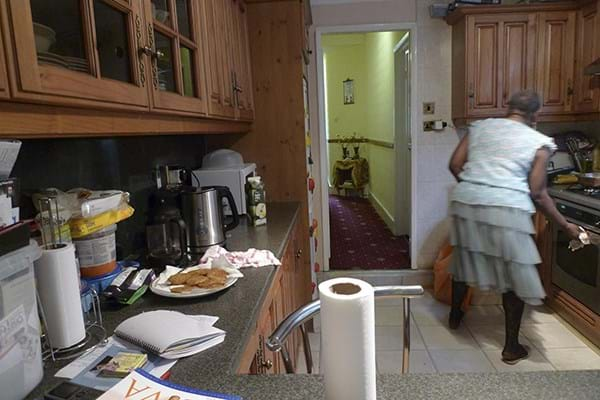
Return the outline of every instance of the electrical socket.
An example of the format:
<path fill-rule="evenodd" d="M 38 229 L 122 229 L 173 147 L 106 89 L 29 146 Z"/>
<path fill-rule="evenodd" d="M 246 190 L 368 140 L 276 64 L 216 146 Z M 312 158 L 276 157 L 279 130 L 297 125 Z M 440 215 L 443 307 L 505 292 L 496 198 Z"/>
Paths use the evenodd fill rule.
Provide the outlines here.
<path fill-rule="evenodd" d="M 423 131 L 433 131 L 435 121 L 423 121 Z"/>
<path fill-rule="evenodd" d="M 423 114 L 430 115 L 435 113 L 435 102 L 424 102 L 423 105 Z"/>

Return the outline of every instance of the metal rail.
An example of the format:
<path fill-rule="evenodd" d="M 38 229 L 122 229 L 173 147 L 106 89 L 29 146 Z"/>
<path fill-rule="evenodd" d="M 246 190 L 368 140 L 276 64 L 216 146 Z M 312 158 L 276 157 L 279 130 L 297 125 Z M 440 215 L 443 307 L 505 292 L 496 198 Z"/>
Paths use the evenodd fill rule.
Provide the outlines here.
<path fill-rule="evenodd" d="M 283 321 L 279 325 L 267 340 L 266 345 L 268 349 L 274 352 L 281 352 L 282 358 L 286 369 L 286 373 L 296 373 L 285 342 L 287 338 L 295 328 L 299 327 L 301 331 L 306 362 L 307 372 L 312 374 L 313 363 L 310 345 L 304 324 L 320 312 L 320 300 L 315 300 L 301 307 L 292 313 Z M 410 345 L 410 299 L 415 298 L 422 297 L 424 293 L 422 286 L 417 285 L 403 286 L 384 286 L 374 287 L 374 297 L 398 297 L 402 298 L 403 319 L 403 353 L 402 374 L 408 372 L 409 365 Z"/>

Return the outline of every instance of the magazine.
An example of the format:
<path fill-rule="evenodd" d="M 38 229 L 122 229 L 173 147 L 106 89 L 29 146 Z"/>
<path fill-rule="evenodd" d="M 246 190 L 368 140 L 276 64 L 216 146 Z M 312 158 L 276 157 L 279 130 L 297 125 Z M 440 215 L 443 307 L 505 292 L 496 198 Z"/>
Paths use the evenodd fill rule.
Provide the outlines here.
<path fill-rule="evenodd" d="M 100 400 L 202 400 L 212 400 L 216 399 L 235 400 L 242 400 L 241 397 L 216 393 L 189 388 L 161 380 L 153 376 L 142 370 L 137 369 L 122 380 L 97 399 Z"/>

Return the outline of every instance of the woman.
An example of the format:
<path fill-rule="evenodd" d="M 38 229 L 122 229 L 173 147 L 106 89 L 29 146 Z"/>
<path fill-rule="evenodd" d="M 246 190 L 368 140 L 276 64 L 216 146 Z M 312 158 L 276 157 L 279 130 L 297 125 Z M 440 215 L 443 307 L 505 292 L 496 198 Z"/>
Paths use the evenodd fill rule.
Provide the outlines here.
<path fill-rule="evenodd" d="M 508 116 L 504 118 L 490 119 L 474 123 L 458 145 L 451 159 L 449 167 L 458 182 L 451 196 L 450 212 L 452 220 L 451 242 L 454 247 L 450 271 L 453 276 L 452 306 L 449 319 L 450 329 L 457 329 L 464 314 L 461 308 L 467 289 L 467 285 L 501 292 L 505 317 L 505 344 L 501 359 L 508 364 L 514 364 L 528 356 L 527 348 L 519 344 L 518 339 L 524 304 L 541 305 L 545 294 L 535 265 L 542 262 L 531 235 L 535 232 L 531 216 L 535 211 L 535 206 L 574 239 L 579 236 L 579 228 L 565 219 L 556 208 L 546 189 L 546 169 L 549 158 L 556 148 L 553 140 L 530 127 L 535 123 L 540 104 L 539 96 L 533 91 L 522 91 L 512 96 L 509 102 Z"/>

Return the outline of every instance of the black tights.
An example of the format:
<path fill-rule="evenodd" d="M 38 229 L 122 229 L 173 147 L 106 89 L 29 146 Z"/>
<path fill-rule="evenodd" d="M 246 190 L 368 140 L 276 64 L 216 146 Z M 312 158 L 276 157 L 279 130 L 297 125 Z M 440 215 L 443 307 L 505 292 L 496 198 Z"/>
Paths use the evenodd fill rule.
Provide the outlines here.
<path fill-rule="evenodd" d="M 503 352 L 508 355 L 514 355 L 522 352 L 524 350 L 519 343 L 519 334 L 524 307 L 524 302 L 512 291 L 503 293 L 502 298 L 503 307 L 505 315 L 505 344 Z M 452 280 L 452 305 L 450 317 L 450 324 L 457 327 L 463 314 L 461 308 L 465 298 L 468 288 L 466 283 Z"/>
<path fill-rule="evenodd" d="M 524 307 L 524 302 L 512 291 L 503 293 L 502 300 L 503 298 L 503 306 L 505 314 L 505 346 L 503 352 L 508 355 L 515 355 L 515 356 L 524 351 L 522 347 L 519 343 L 519 334 Z"/>

